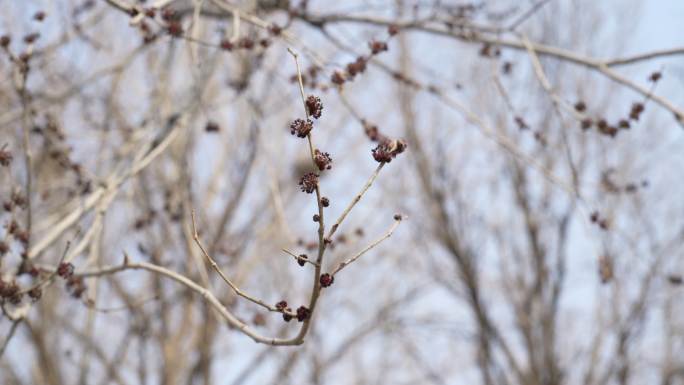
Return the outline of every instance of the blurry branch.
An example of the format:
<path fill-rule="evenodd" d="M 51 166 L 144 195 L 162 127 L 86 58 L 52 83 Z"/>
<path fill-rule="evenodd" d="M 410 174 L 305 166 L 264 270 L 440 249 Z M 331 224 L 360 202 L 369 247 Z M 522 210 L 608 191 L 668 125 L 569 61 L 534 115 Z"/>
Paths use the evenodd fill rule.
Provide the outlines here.
<path fill-rule="evenodd" d="M 584 56 L 575 52 L 556 47 L 538 43 L 530 43 L 532 47 L 539 55 L 551 57 L 588 68 L 596 71 L 612 80 L 629 88 L 645 97 L 653 100 L 662 107 L 673 113 L 680 124 L 684 124 L 684 111 L 666 99 L 652 93 L 647 89 L 631 81 L 614 71 L 610 67 L 626 64 L 632 64 L 642 61 L 662 57 L 684 55 L 684 47 L 675 48 L 645 53 L 622 59 L 609 59 L 605 60 Z M 432 34 L 454 38 L 467 43 L 480 43 L 519 50 L 527 50 L 526 44 L 520 39 L 515 40 L 496 37 L 490 37 L 480 33 L 455 31 L 427 25 L 422 23 L 418 24 L 412 22 L 402 23 L 392 20 L 379 18 L 361 17 L 350 15 L 322 15 L 318 16 L 308 14 L 299 16 L 305 21 L 320 28 L 327 24 L 339 22 L 358 23 L 385 26 L 395 26 L 401 29 L 414 30 Z"/>
<path fill-rule="evenodd" d="M 506 30 L 510 31 L 514 31 L 518 27 L 538 12 L 547 4 L 552 0 L 541 0 L 531 6 L 528 10 L 523 13 L 508 26 Z"/>
<path fill-rule="evenodd" d="M 10 341 L 13 337 L 18 327 L 22 321 L 24 319 L 20 319 L 12 321 L 12 325 L 0 348 L 0 357 L 1 359 Z"/>
<path fill-rule="evenodd" d="M 487 385 L 494 384 L 492 369 L 494 363 L 495 355 L 493 349 L 495 344 L 499 345 L 510 367 L 522 382 L 524 376 L 510 348 L 496 328 L 485 307 L 483 300 L 476 263 L 478 258 L 473 253 L 471 249 L 463 243 L 461 238 L 456 232 L 447 205 L 447 197 L 444 191 L 435 185 L 433 180 L 434 168 L 423 146 L 421 138 L 415 127 L 416 118 L 413 110 L 411 89 L 405 84 L 399 83 L 399 90 L 400 108 L 403 114 L 404 126 L 413 149 L 416 171 L 419 177 L 420 185 L 424 192 L 423 196 L 429 199 L 428 206 L 432 208 L 432 214 L 435 220 L 436 240 L 446 249 L 454 263 L 457 274 L 466 291 L 467 303 L 477 330 L 478 347 L 477 360 L 483 382 Z M 400 61 L 402 73 L 408 73 L 410 66 L 410 58 L 406 39 L 402 38 L 401 42 Z M 484 125 L 474 114 L 470 113 L 469 117 Z"/>
<path fill-rule="evenodd" d="M 66 331 L 83 343 L 89 351 L 88 356 L 92 357 L 93 355 L 99 360 L 106 371 L 105 377 L 109 380 L 121 385 L 128 384 L 122 379 L 120 374 L 121 370 L 119 366 L 120 362 L 121 361 L 115 360 L 116 357 L 109 359 L 103 348 L 103 346 L 84 333 L 84 331 L 76 327 L 71 321 L 71 320 L 60 317 L 59 321 Z M 127 336 L 121 340 L 119 347 L 127 346 L 126 341 L 128 337 Z M 95 354 L 90 354 L 91 351 Z"/>
<path fill-rule="evenodd" d="M 498 132 L 488 125 L 482 118 L 452 97 L 443 89 L 438 86 L 433 84 L 427 85 L 420 82 L 410 75 L 410 71 L 396 71 L 372 57 L 369 62 L 375 65 L 389 74 L 401 79 L 404 84 L 413 88 L 427 92 L 433 95 L 443 103 L 459 112 L 463 117 L 467 121 L 477 128 L 482 134 L 493 141 L 505 150 L 509 152 L 519 160 L 536 169 L 547 179 L 573 197 L 578 197 L 579 195 L 574 185 L 566 183 L 558 177 L 538 160 L 519 149 L 515 142 L 503 134 Z M 343 103 L 356 118 L 361 121 L 362 119 L 355 110 L 343 93 L 339 92 L 340 97 Z M 334 44 L 343 49 L 351 52 L 351 49 L 342 44 L 330 34 L 324 31 L 324 33 Z"/>
<path fill-rule="evenodd" d="M 74 224 L 86 213 L 102 201 L 114 196 L 125 182 L 131 177 L 135 175 L 145 168 L 168 147 L 178 134 L 181 128 L 185 126 L 185 116 L 180 116 L 176 115 L 169 119 L 167 126 L 161 137 L 155 139 L 141 148 L 126 172 L 118 173 L 114 172 L 103 181 L 103 186 L 99 187 L 87 197 L 84 199 L 83 203 L 76 208 L 57 223 L 52 226 L 50 231 L 41 238 L 29 252 L 28 256 L 29 260 L 39 255 L 57 239 L 60 235 Z"/>

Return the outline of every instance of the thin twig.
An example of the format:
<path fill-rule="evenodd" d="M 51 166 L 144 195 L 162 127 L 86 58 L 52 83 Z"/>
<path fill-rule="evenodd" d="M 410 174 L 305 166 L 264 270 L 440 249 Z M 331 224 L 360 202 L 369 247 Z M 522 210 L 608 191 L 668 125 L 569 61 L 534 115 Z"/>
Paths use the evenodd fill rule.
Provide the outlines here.
<path fill-rule="evenodd" d="M 305 259 L 301 258 L 297 255 L 290 251 L 284 248 L 281 249 L 281 250 L 286 253 L 293 257 L 296 261 L 304 261 L 305 263 L 309 263 L 317 267 L 321 266 L 320 265 L 320 264 L 314 261 L 308 260 L 310 259 Z"/>
<path fill-rule="evenodd" d="M 332 271 L 331 275 L 333 276 L 350 264 L 354 262 L 364 254 L 372 249 L 385 240 L 390 237 L 401 222 L 406 217 L 398 217 L 392 225 L 384 235 L 377 239 L 369 245 L 350 258 L 342 262 Z"/>
<path fill-rule="evenodd" d="M 231 327 L 235 328 L 256 342 L 276 346 L 286 346 L 299 345 L 303 343 L 303 339 L 298 336 L 290 339 L 274 338 L 265 337 L 256 332 L 230 312 L 211 292 L 188 278 L 178 273 L 157 265 L 145 262 L 131 262 L 129 257 L 124 252 L 124 263 L 117 266 L 111 266 L 105 267 L 95 270 L 80 272 L 73 275 L 80 277 L 98 277 L 110 275 L 129 270 L 145 270 L 171 279 L 183 285 L 189 289 L 202 296 L 221 316 Z"/>
<path fill-rule="evenodd" d="M 195 213 L 193 209 L 191 213 L 193 232 L 193 239 L 202 252 L 202 253 L 212 267 L 224 281 L 227 284 L 231 287 L 235 294 L 246 299 L 267 309 L 274 312 L 281 312 L 278 309 L 264 302 L 245 293 L 234 284 L 222 271 L 218 266 L 214 259 L 211 257 L 202 244 L 199 237 L 196 226 Z"/>
<path fill-rule="evenodd" d="M 4 353 L 4 352 L 9 344 L 10 341 L 14 335 L 16 330 L 23 319 L 19 319 L 14 321 L 10 329 L 8 334 L 3 343 L 0 347 L 0 357 L 1 359 Z"/>
<path fill-rule="evenodd" d="M 536 13 L 544 6 L 552 0 L 542 0 L 532 5 L 526 12 L 525 12 L 518 18 L 512 22 L 510 26 L 505 29 L 512 31 L 514 30 L 524 22 Z"/>
<path fill-rule="evenodd" d="M 327 236 L 330 240 L 332 236 L 349 213 L 356 204 L 360 201 L 362 197 L 367 191 L 371 186 L 377 177 L 381 169 L 384 167 L 385 163 L 380 163 L 373 173 L 369 178 L 361 190 L 354 198 L 347 207 L 340 215 L 335 223 L 331 228 Z"/>

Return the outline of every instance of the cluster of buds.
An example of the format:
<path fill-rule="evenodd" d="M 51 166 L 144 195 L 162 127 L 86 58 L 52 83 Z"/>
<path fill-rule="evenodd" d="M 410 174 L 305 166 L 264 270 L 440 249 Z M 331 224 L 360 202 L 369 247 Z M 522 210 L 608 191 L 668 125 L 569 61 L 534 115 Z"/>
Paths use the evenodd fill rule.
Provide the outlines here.
<path fill-rule="evenodd" d="M 388 50 L 388 45 L 386 41 L 376 40 L 372 40 L 367 43 L 371 54 L 368 57 L 364 56 L 360 56 L 355 59 L 355 61 L 347 63 L 345 67 L 345 71 L 337 70 L 333 72 L 330 79 L 333 84 L 340 85 L 344 84 L 347 81 L 353 80 L 356 75 L 363 73 L 366 69 L 368 60 L 370 56 L 377 55 Z M 389 36 L 393 36 L 397 34 L 399 30 L 397 26 L 392 25 L 388 29 Z"/>
<path fill-rule="evenodd" d="M 303 175 L 300 180 L 299 184 L 302 192 L 313 193 L 316 189 L 318 185 L 318 175 L 314 173 L 310 172 Z"/>
<path fill-rule="evenodd" d="M 311 313 L 309 309 L 303 305 L 298 308 L 294 314 L 293 314 L 292 310 L 288 305 L 287 301 L 282 300 L 275 304 L 276 310 L 282 313 L 284 321 L 287 322 L 291 321 L 295 316 L 299 322 L 303 322 L 309 318 Z"/>
<path fill-rule="evenodd" d="M 403 140 L 394 140 L 386 139 L 379 142 L 377 147 L 372 150 L 373 157 L 377 162 L 382 163 L 388 163 L 398 155 L 405 151 L 407 147 L 407 143 Z"/>
<path fill-rule="evenodd" d="M 42 296 L 42 289 L 40 286 L 36 286 L 32 288 L 28 291 L 28 293 L 29 297 L 34 301 L 35 301 L 39 300 Z"/>
<path fill-rule="evenodd" d="M 288 322 L 293 319 L 292 310 L 289 306 L 288 308 L 288 303 L 284 300 L 282 300 L 277 303 L 276 303 L 275 307 L 278 311 L 282 313 L 284 321 Z"/>
<path fill-rule="evenodd" d="M 367 64 L 367 60 L 364 56 L 360 56 L 353 62 L 351 62 L 346 65 L 346 70 L 348 75 L 352 78 L 361 73 L 365 72 Z"/>
<path fill-rule="evenodd" d="M 640 102 L 633 105 L 628 119 L 621 119 L 616 122 L 618 123 L 611 124 L 604 118 L 593 119 L 587 116 L 583 117 L 580 121 L 580 126 L 585 132 L 595 126 L 597 130 L 600 134 L 612 137 L 616 137 L 620 130 L 627 130 L 631 128 L 630 120 L 638 120 L 640 115 L 643 110 L 643 106 Z M 574 108 L 578 113 L 583 114 L 586 112 L 587 108 L 586 103 L 581 100 L 575 103 Z"/>
<path fill-rule="evenodd" d="M 595 211 L 591 213 L 590 218 L 591 222 L 597 224 L 601 229 L 606 230 L 608 229 L 609 225 L 608 221 L 606 218 L 602 218 L 598 212 L 599 211 Z"/>
<path fill-rule="evenodd" d="M 373 40 L 368 43 L 372 55 L 376 55 L 382 52 L 387 51 L 388 51 L 388 47 L 387 43 L 383 41 Z"/>
<path fill-rule="evenodd" d="M 290 125 L 290 131 L 292 135 L 295 135 L 300 138 L 306 138 L 313 128 L 313 122 L 308 119 L 306 121 L 302 119 L 295 119 Z"/>
<path fill-rule="evenodd" d="M 320 150 L 316 149 L 314 155 L 314 161 L 316 165 L 320 171 L 329 170 L 332 168 L 332 158 L 331 158 L 329 153 L 325 152 L 321 152 Z"/>
<path fill-rule="evenodd" d="M 61 278 L 68 279 L 72 277 L 74 272 L 74 265 L 70 263 L 66 262 L 63 262 L 58 266 L 57 273 Z"/>
<path fill-rule="evenodd" d="M 644 109 L 644 105 L 641 103 L 636 102 L 638 103 L 633 103 L 631 107 L 629 117 L 631 120 L 638 121 L 641 114 L 643 113 Z"/>
<path fill-rule="evenodd" d="M 222 50 L 227 51 L 231 51 L 236 48 L 247 50 L 251 50 L 255 48 L 257 44 L 263 48 L 266 48 L 271 45 L 271 41 L 267 38 L 263 38 L 255 40 L 249 37 L 243 37 L 236 41 L 232 41 L 229 39 L 224 39 L 220 41 L 219 46 Z"/>
<path fill-rule="evenodd" d="M 616 136 L 618 132 L 618 128 L 612 125 L 609 125 L 605 119 L 600 119 L 597 123 L 597 128 L 600 133 L 606 135 L 613 137 L 615 137 Z"/>
<path fill-rule="evenodd" d="M 320 118 L 322 114 L 323 106 L 320 98 L 313 95 L 309 95 L 306 100 L 305 103 L 308 114 L 316 119 Z"/>
<path fill-rule="evenodd" d="M 169 7 L 165 7 L 167 8 L 162 9 L 161 16 L 162 20 L 166 23 L 165 29 L 170 35 L 174 37 L 178 37 L 182 36 L 183 32 L 180 15 L 174 10 Z"/>
<path fill-rule="evenodd" d="M 654 83 L 658 82 L 661 79 L 662 75 L 661 73 L 657 71 L 658 72 L 653 72 L 649 77 L 649 81 L 653 82 Z"/>
<path fill-rule="evenodd" d="M 21 293 L 20 288 L 16 282 L 5 282 L 0 278 L 0 299 L 6 300 L 15 305 L 21 303 Z"/>
<path fill-rule="evenodd" d="M 331 76 L 331 82 L 337 85 L 342 85 L 346 81 L 346 77 L 344 72 L 337 70 L 336 69 Z"/>
<path fill-rule="evenodd" d="M 378 127 L 364 120 L 362 122 L 364 129 L 365 133 L 370 140 L 374 142 L 378 142 L 385 138 L 379 131 Z"/>
<path fill-rule="evenodd" d="M 13 156 L 11 152 L 5 149 L 4 145 L 0 150 L 0 165 L 4 167 L 8 167 L 11 163 L 13 159 Z"/>
<path fill-rule="evenodd" d="M 309 309 L 306 307 L 302 305 L 297 309 L 296 314 L 297 318 L 299 322 L 303 322 L 309 318 L 311 313 Z"/>
<path fill-rule="evenodd" d="M 331 275 L 327 273 L 323 273 L 319 278 L 319 283 L 320 283 L 322 287 L 328 287 L 332 285 L 334 281 L 334 276 Z"/>

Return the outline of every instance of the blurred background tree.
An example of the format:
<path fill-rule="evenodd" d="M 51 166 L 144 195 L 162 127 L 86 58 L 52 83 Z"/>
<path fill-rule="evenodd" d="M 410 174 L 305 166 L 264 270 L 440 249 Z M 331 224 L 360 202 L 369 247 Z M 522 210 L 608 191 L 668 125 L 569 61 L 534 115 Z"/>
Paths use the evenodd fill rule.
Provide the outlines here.
<path fill-rule="evenodd" d="M 447 1 L 264 1 L 193 0 L 3 1 L 0 19 L 0 222 L 0 379 L 3 384 L 630 384 L 684 384 L 682 282 L 684 227 L 684 134 L 684 40 L 678 20 L 684 19 L 684 5 L 677 1 L 502 0 L 475 2 Z M 314 126 L 308 139 L 305 119 L 310 114 Z M 311 171 L 320 175 L 316 180 L 300 180 Z"/>

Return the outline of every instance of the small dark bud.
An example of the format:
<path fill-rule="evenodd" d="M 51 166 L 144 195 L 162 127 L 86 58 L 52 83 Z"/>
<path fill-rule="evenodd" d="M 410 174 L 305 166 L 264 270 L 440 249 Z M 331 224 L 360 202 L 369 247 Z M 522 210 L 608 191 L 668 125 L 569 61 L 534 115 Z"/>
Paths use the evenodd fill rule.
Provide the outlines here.
<path fill-rule="evenodd" d="M 670 284 L 675 285 L 681 285 L 684 281 L 682 277 L 683 276 L 677 275 L 672 274 L 668 276 L 668 280 Z"/>
<path fill-rule="evenodd" d="M 42 21 L 44 20 L 46 15 L 45 12 L 41 11 L 39 11 L 34 14 L 33 19 L 37 21 Z"/>
<path fill-rule="evenodd" d="M 283 29 L 279 26 L 275 24 L 271 24 L 268 28 L 269 33 L 274 36 L 277 36 L 281 34 L 282 30 Z"/>
<path fill-rule="evenodd" d="M 302 322 L 306 320 L 310 317 L 310 311 L 307 307 L 303 306 L 300 306 L 297 310 L 296 312 L 297 318 L 299 322 Z"/>
<path fill-rule="evenodd" d="M 306 100 L 306 107 L 309 115 L 317 119 L 321 117 L 323 107 L 321 101 L 319 97 L 313 95 L 309 95 Z"/>
<path fill-rule="evenodd" d="M 255 44 L 254 42 L 251 38 L 245 37 L 244 37 L 238 42 L 238 46 L 241 48 L 249 50 L 253 49 Z"/>
<path fill-rule="evenodd" d="M 314 222 L 318 222 L 320 221 L 320 217 L 319 214 L 314 214 L 313 216 L 313 220 Z"/>
<path fill-rule="evenodd" d="M 1 149 L 0 150 L 0 165 L 6 167 L 8 167 L 11 163 L 13 159 L 13 156 L 11 152 L 3 148 Z"/>
<path fill-rule="evenodd" d="M 220 131 L 220 127 L 217 122 L 212 121 L 208 121 L 206 124 L 205 129 L 206 132 L 216 132 Z"/>
<path fill-rule="evenodd" d="M 365 72 L 366 68 L 367 60 L 364 56 L 359 56 L 355 61 L 347 64 L 346 69 L 348 74 L 352 77 L 356 76 L 358 74 Z"/>
<path fill-rule="evenodd" d="M 661 72 L 653 72 L 649 77 L 649 81 L 654 82 L 654 83 L 661 79 L 662 75 Z"/>
<path fill-rule="evenodd" d="M 320 171 L 327 170 L 331 169 L 332 165 L 331 166 L 332 160 L 330 156 L 329 153 L 325 152 L 325 153 L 320 151 L 316 148 L 314 155 L 314 161 L 316 165 Z"/>
<path fill-rule="evenodd" d="M 321 200 L 321 205 L 324 207 L 328 207 L 329 205 L 329 199 L 326 197 L 322 197 Z"/>
<path fill-rule="evenodd" d="M 388 50 L 388 47 L 386 42 L 378 41 L 373 41 L 369 42 L 369 48 L 371 49 L 371 53 L 375 55 Z"/>
<path fill-rule="evenodd" d="M 374 149 L 372 151 L 373 158 L 380 163 L 388 163 L 399 154 L 405 151 L 407 145 L 405 141 L 401 140 L 384 140 Z"/>
<path fill-rule="evenodd" d="M 316 189 L 318 185 L 318 175 L 310 172 L 303 175 L 300 180 L 299 184 L 302 192 L 313 193 Z"/>
<path fill-rule="evenodd" d="M 517 124 L 519 129 L 522 130 L 529 129 L 529 127 L 522 117 L 518 116 L 517 115 L 514 119 L 516 124 Z"/>
<path fill-rule="evenodd" d="M 220 44 L 221 49 L 225 50 L 226 51 L 231 51 L 234 47 L 233 43 L 231 42 L 227 39 L 223 39 Z"/>
<path fill-rule="evenodd" d="M 401 221 L 403 218 L 404 217 L 400 214 L 395 214 L 393 218 L 396 221 Z"/>
<path fill-rule="evenodd" d="M 291 134 L 301 138 L 306 138 L 313 128 L 313 122 L 308 119 L 305 121 L 302 119 L 295 119 L 290 125 Z"/>
<path fill-rule="evenodd" d="M 306 259 L 307 261 L 308 257 L 306 254 L 300 254 L 297 259 L 297 263 L 301 266 L 304 266 L 306 263 Z"/>
<path fill-rule="evenodd" d="M 322 287 L 329 287 L 334 281 L 334 276 L 331 275 L 327 273 L 325 273 L 320 276 L 319 281 Z"/>
<path fill-rule="evenodd" d="M 175 21 L 170 21 L 166 27 L 166 29 L 169 34 L 170 35 L 174 37 L 181 37 L 183 33 L 183 28 L 180 22 L 173 20 Z"/>
<path fill-rule="evenodd" d="M 586 109 L 586 104 L 582 101 L 578 101 L 574 106 L 575 110 L 579 112 L 584 112 Z"/>
<path fill-rule="evenodd" d="M 30 44 L 36 41 L 40 36 L 40 34 L 38 33 L 33 33 L 29 34 L 24 37 L 24 41 L 26 44 Z"/>
<path fill-rule="evenodd" d="M 33 300 L 36 301 L 40 299 L 42 295 L 42 290 L 41 288 L 37 286 L 29 290 L 28 293 L 29 297 Z"/>
<path fill-rule="evenodd" d="M 592 223 L 596 223 L 598 221 L 599 217 L 599 213 L 596 211 L 595 211 L 591 213 L 590 218 L 590 219 Z"/>
<path fill-rule="evenodd" d="M 287 302 L 284 300 L 282 300 L 277 303 L 276 302 L 275 308 L 280 311 L 284 311 L 287 307 Z"/>
<path fill-rule="evenodd" d="M 4 47 L 2 48 L 7 48 L 11 42 L 11 37 L 8 35 L 2 35 L 4 36 L 0 37 L 0 46 Z"/>
<path fill-rule="evenodd" d="M 622 129 L 628 129 L 630 128 L 630 124 L 628 120 L 624 119 L 621 119 L 618 123 L 618 127 Z"/>
<path fill-rule="evenodd" d="M 331 77 L 331 81 L 335 84 L 340 85 L 344 84 L 345 80 L 344 74 L 340 71 L 335 71 Z"/>
<path fill-rule="evenodd" d="M 73 264 L 66 262 L 61 262 L 57 270 L 57 274 L 61 277 L 65 279 L 70 278 L 72 277 L 74 272 L 74 268 Z"/>

